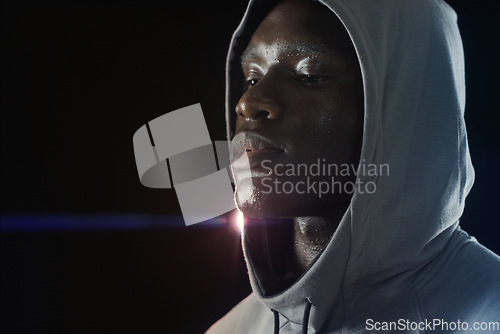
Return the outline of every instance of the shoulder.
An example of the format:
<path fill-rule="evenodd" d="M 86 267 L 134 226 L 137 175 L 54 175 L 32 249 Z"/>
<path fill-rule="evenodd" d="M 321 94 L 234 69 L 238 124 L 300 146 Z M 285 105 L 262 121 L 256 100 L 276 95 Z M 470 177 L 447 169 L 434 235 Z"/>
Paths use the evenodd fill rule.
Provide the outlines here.
<path fill-rule="evenodd" d="M 253 333 L 260 332 L 258 328 L 268 328 L 272 322 L 272 312 L 256 298 L 254 294 L 252 293 L 238 304 L 222 318 L 209 328 L 206 333 L 210 334 L 249 333 Z"/>
<path fill-rule="evenodd" d="M 437 318 L 459 319 L 470 321 L 491 321 L 497 319 L 497 313 L 500 308 L 500 257 L 483 246 L 464 232 L 460 231 L 459 241 L 447 255 L 445 261 L 440 264 L 440 268 L 425 287 L 420 292 L 421 303 L 424 307 L 426 317 Z"/>

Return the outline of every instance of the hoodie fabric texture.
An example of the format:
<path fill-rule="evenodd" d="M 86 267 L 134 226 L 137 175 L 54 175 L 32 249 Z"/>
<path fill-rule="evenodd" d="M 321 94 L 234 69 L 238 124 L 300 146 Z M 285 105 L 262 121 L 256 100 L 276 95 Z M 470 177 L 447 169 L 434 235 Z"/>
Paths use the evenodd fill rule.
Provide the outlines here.
<path fill-rule="evenodd" d="M 372 194 L 354 193 L 350 204 L 337 229 L 326 247 L 304 274 L 283 290 L 277 288 L 281 263 L 272 260 L 274 252 L 278 252 L 271 227 L 259 224 L 245 227 L 242 241 L 253 293 L 209 329 L 209 334 L 228 333 L 363 333 L 377 332 L 370 324 L 402 321 L 420 324 L 437 320 L 450 323 L 467 323 L 468 328 L 438 327 L 385 329 L 378 332 L 461 332 L 494 333 L 498 330 L 472 328 L 478 322 L 500 322 L 500 258 L 459 228 L 459 220 L 463 212 L 466 197 L 473 184 L 474 172 L 469 153 L 464 117 L 465 101 L 465 82 L 463 49 L 455 12 L 443 0 L 321 0 L 343 23 L 354 45 L 361 66 L 364 94 L 364 132 L 361 161 L 378 165 L 389 164 L 390 176 L 357 175 L 363 183 L 374 182 L 377 190 Z M 234 108 L 241 95 L 242 76 L 240 57 L 256 28 L 274 4 L 268 1 L 251 1 L 240 25 L 233 36 L 227 62 L 227 106 L 228 132 L 231 138 L 234 131 Z"/>

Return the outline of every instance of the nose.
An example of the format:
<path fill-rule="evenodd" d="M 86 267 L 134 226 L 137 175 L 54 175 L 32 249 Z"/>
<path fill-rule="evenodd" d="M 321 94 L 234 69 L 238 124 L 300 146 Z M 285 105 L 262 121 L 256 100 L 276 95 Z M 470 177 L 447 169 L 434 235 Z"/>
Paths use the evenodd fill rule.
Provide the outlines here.
<path fill-rule="evenodd" d="M 236 113 L 239 117 L 243 117 L 248 120 L 269 119 L 279 119 L 284 115 L 285 109 L 283 99 L 282 89 L 284 89 L 284 85 L 279 82 L 278 74 L 268 73 L 254 85 L 252 86 L 243 94 L 235 108 Z"/>

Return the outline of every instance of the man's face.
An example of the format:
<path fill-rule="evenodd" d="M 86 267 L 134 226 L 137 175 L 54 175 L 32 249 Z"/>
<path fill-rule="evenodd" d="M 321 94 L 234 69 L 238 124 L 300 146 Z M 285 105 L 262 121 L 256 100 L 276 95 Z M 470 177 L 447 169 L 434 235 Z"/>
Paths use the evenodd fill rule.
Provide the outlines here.
<path fill-rule="evenodd" d="M 320 161 L 322 165 L 358 164 L 362 138 L 363 118 L 363 101 L 362 80 L 356 55 L 349 37 L 342 24 L 332 12 L 320 4 L 303 1 L 285 1 L 277 5 L 265 18 L 254 33 L 247 48 L 242 56 L 242 69 L 244 73 L 246 90 L 241 97 L 235 109 L 237 115 L 235 133 L 232 143 L 232 154 L 236 157 L 247 151 L 252 178 L 246 178 L 243 170 L 233 164 L 233 172 L 237 180 L 236 201 L 239 208 L 245 215 L 258 218 L 314 216 L 326 214 L 336 206 L 349 200 L 351 195 L 337 189 L 319 196 L 318 182 L 315 188 L 309 186 L 315 182 L 327 181 L 352 182 L 356 179 L 353 174 L 343 177 L 336 175 L 331 167 L 328 173 L 320 171 L 319 175 L 304 175 L 303 170 Z"/>

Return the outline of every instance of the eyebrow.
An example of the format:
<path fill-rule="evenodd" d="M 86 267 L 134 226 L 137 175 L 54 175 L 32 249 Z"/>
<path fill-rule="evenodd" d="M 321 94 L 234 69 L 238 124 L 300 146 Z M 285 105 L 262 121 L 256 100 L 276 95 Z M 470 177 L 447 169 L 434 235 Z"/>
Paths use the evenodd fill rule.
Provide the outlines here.
<path fill-rule="evenodd" d="M 314 54 L 318 54 L 329 57 L 343 59 L 340 53 L 334 51 L 330 48 L 323 44 L 312 44 L 296 42 L 289 42 L 287 43 L 280 43 L 284 47 L 285 53 L 288 49 L 288 52 L 299 55 Z M 245 62 L 254 60 L 259 58 L 262 53 L 254 48 L 250 49 L 247 48 L 241 55 L 241 64 L 243 65 Z"/>

